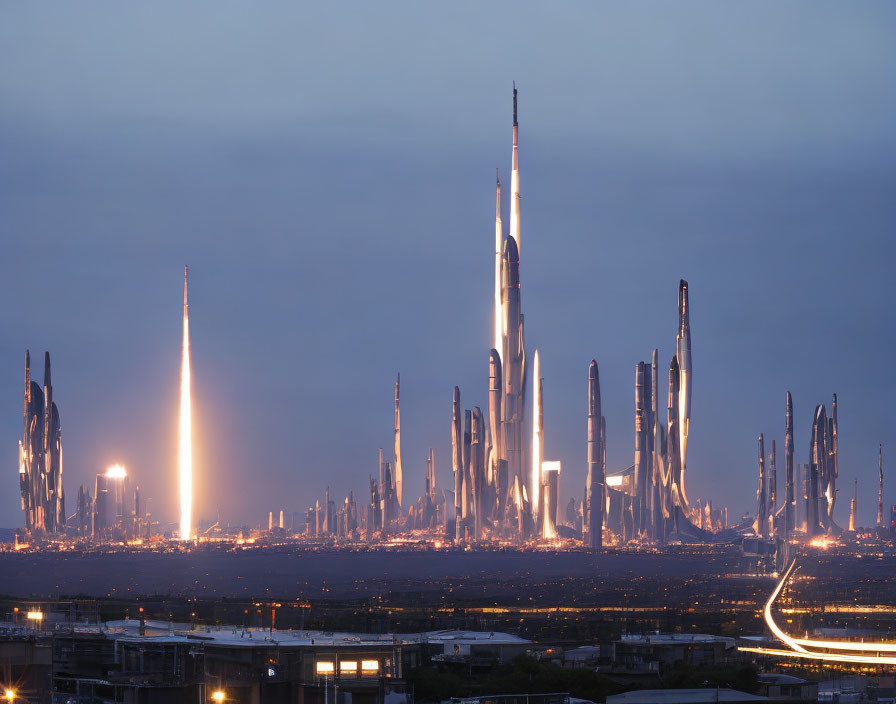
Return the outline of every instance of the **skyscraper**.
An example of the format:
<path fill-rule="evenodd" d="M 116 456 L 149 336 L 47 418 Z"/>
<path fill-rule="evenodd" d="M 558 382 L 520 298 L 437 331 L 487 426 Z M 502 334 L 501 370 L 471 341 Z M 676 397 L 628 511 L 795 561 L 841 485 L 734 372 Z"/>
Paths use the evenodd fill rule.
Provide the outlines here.
<path fill-rule="evenodd" d="M 605 477 L 604 454 L 602 446 L 602 415 L 598 365 L 594 359 L 589 365 L 588 378 L 587 452 L 587 461 L 588 469 L 586 481 L 586 494 L 584 510 L 585 515 L 583 528 L 585 545 L 592 549 L 601 549 L 603 544 L 602 528 L 605 496 L 604 491 Z"/>
<path fill-rule="evenodd" d="M 679 435 L 680 467 L 680 475 L 677 479 L 679 496 L 683 507 L 686 511 L 689 505 L 686 494 L 684 481 L 691 412 L 692 384 L 692 371 L 690 317 L 688 289 L 688 282 L 682 279 L 679 285 L 679 297 L 678 301 L 679 319 L 677 339 L 677 356 L 679 371 L 678 429 Z"/>
<path fill-rule="evenodd" d="M 28 535 L 54 534 L 64 532 L 66 519 L 62 475 L 62 449 L 60 416 L 53 395 L 49 352 L 45 353 L 44 366 L 44 390 L 31 379 L 30 352 L 26 350 L 23 425 L 23 432 L 19 448 L 19 480 L 25 529 Z"/>
<path fill-rule="evenodd" d="M 402 505 L 403 494 L 402 493 L 403 481 L 401 457 L 400 399 L 400 375 L 398 373 L 395 384 L 394 407 L 395 418 L 394 419 L 394 457 L 393 476 L 395 497 L 399 511 Z"/>

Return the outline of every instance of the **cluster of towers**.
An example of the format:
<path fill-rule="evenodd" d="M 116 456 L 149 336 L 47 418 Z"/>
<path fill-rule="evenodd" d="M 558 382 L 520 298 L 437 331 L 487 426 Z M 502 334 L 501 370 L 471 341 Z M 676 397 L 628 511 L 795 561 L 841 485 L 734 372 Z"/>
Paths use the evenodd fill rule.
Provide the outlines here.
<path fill-rule="evenodd" d="M 519 132 L 517 110 L 517 91 L 514 85 L 509 220 L 509 231 L 504 232 L 501 208 L 501 185 L 499 177 L 496 184 L 494 267 L 494 327 L 493 346 L 489 353 L 489 380 L 487 418 L 479 406 L 469 409 L 462 409 L 460 389 L 455 387 L 452 402 L 451 438 L 455 520 L 452 533 L 455 540 L 480 540 L 491 537 L 521 541 L 538 536 L 556 538 L 557 510 L 560 464 L 543 462 L 544 443 L 542 393 L 543 387 L 536 350 L 534 361 L 531 444 L 526 442 L 527 413 L 526 396 L 529 361 L 526 351 L 520 280 L 521 231 L 520 208 Z"/>
<path fill-rule="evenodd" d="M 77 498 L 77 511 L 69 525 L 69 532 L 82 537 L 89 537 L 98 541 L 126 541 L 150 537 L 151 525 L 151 517 L 146 511 L 141 499 L 139 486 L 131 490 L 130 479 L 124 467 L 117 465 L 109 468 L 105 473 L 96 474 L 93 497 L 82 484 L 79 488 Z"/>
<path fill-rule="evenodd" d="M 394 460 L 384 461 L 381 449 L 378 477 L 370 479 L 370 501 L 363 523 L 367 537 L 387 535 L 398 529 L 445 528 L 455 542 L 491 540 L 514 542 L 580 537 L 588 548 L 602 548 L 606 528 L 619 540 L 705 539 L 711 524 L 711 512 L 695 511 L 689 506 L 684 483 L 690 416 L 692 378 L 688 288 L 686 281 L 679 284 L 677 351 L 670 365 L 666 421 L 660 418 L 661 399 L 657 351 L 650 364 L 639 363 L 636 374 L 635 461 L 630 468 L 607 479 L 606 462 L 606 421 L 602 414 L 598 365 L 593 360 L 587 369 L 587 470 L 584 501 L 567 510 L 566 522 L 559 515 L 561 464 L 544 458 L 545 438 L 543 404 L 544 387 L 538 350 L 530 359 L 526 348 L 521 298 L 520 257 L 521 249 L 518 96 L 514 85 L 509 229 L 503 230 L 501 178 L 496 183 L 494 267 L 494 334 L 489 356 L 489 381 L 486 413 L 479 406 L 463 409 L 460 388 L 454 387 L 450 432 L 454 492 L 437 490 L 432 452 L 428 456 L 424 493 L 416 503 L 403 510 L 400 428 L 399 381 L 395 387 Z M 531 399 L 526 397 L 531 376 Z M 454 511 L 448 504 L 453 493 Z"/>
<path fill-rule="evenodd" d="M 391 462 L 384 459 L 383 450 L 379 449 L 378 475 L 369 479 L 370 501 L 360 512 L 352 492 L 344 499 L 343 506 L 337 509 L 327 487 L 323 505 L 318 501 L 305 514 L 306 536 L 313 537 L 359 538 L 363 536 L 369 541 L 402 531 L 420 529 L 444 529 L 446 500 L 444 493 L 438 489 L 435 476 L 435 462 L 433 448 L 428 449 L 423 494 L 404 511 L 402 501 L 403 495 L 400 408 L 400 374 L 395 384 L 394 405 L 394 457 Z M 269 528 L 274 527 L 271 519 Z"/>
<path fill-rule="evenodd" d="M 25 531 L 30 537 L 56 534 L 65 532 L 66 517 L 63 486 L 62 437 L 59 412 L 53 397 L 49 352 L 45 353 L 43 388 L 31 379 L 30 351 L 26 351 L 24 393 L 23 432 L 19 447 L 19 479 Z"/>
<path fill-rule="evenodd" d="M 353 492 L 345 498 L 342 505 L 337 509 L 335 501 L 330 498 L 330 490 L 327 486 L 322 506 L 319 500 L 315 502 L 315 506 L 306 510 L 305 515 L 305 531 L 307 536 L 316 538 L 329 536 L 338 538 L 349 537 L 356 537 L 360 526 L 358 511 Z M 284 529 L 283 515 L 281 511 L 279 528 Z M 272 527 L 271 521 L 268 528 Z"/>
<path fill-rule="evenodd" d="M 830 417 L 824 405 L 816 405 L 811 428 L 808 463 L 794 468 L 794 417 L 792 396 L 789 390 L 786 394 L 784 462 L 785 476 L 783 501 L 779 504 L 776 459 L 776 443 L 772 439 L 771 452 L 767 454 L 764 434 L 760 434 L 758 440 L 758 479 L 756 515 L 752 525 L 753 534 L 773 545 L 772 551 L 780 557 L 779 564 L 785 561 L 789 542 L 798 531 L 808 539 L 840 535 L 844 530 L 834 521 L 834 511 L 837 495 L 837 481 L 839 470 L 837 394 L 833 395 Z M 851 500 L 850 529 L 854 531 L 857 496 Z M 802 511 L 798 503 L 797 489 L 802 500 Z"/>
<path fill-rule="evenodd" d="M 630 467 L 607 478 L 607 507 L 606 526 L 622 542 L 647 540 L 662 543 L 670 539 L 705 539 L 710 528 L 719 529 L 719 518 L 710 510 L 695 510 L 690 507 L 685 488 L 685 474 L 691 412 L 692 378 L 690 314 L 687 282 L 683 280 L 679 283 L 678 302 L 678 329 L 676 339 L 676 353 L 669 364 L 667 402 L 662 414 L 658 350 L 654 349 L 650 362 L 638 362 L 635 371 L 635 436 L 634 459 Z"/>

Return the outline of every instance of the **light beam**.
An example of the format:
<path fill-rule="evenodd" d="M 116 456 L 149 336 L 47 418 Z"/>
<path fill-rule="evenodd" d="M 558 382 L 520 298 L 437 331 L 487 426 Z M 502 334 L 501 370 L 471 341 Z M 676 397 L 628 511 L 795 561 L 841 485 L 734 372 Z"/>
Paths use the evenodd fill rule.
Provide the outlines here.
<path fill-rule="evenodd" d="M 192 530 L 193 471 L 192 442 L 191 393 L 191 372 L 187 282 L 188 267 L 184 269 L 183 331 L 180 400 L 179 439 L 179 477 L 180 499 L 180 539 L 190 541 Z"/>

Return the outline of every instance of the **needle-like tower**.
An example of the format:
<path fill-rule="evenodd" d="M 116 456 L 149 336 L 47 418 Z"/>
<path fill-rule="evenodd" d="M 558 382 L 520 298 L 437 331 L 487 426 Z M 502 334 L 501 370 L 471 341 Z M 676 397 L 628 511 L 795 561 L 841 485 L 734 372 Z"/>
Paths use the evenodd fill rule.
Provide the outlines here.
<path fill-rule="evenodd" d="M 188 269 L 185 265 L 184 274 L 182 360 L 181 371 L 179 438 L 179 476 L 180 498 L 180 521 L 179 532 L 182 540 L 190 540 L 192 536 L 193 465 L 192 448 L 191 372 L 188 302 Z"/>

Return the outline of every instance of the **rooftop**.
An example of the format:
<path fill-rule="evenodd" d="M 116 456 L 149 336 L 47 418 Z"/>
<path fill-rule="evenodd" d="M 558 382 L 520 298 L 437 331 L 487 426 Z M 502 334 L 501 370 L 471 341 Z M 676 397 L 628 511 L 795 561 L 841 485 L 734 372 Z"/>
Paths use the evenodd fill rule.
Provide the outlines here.
<path fill-rule="evenodd" d="M 654 645 L 703 644 L 720 643 L 724 644 L 727 649 L 735 646 L 735 638 L 706 634 L 653 633 L 655 634 L 626 634 L 621 636 L 621 642 L 626 643 L 640 643 Z"/>
<path fill-rule="evenodd" d="M 768 698 L 730 689 L 663 689 L 659 690 L 640 690 L 607 696 L 606 704 L 700 704 L 704 702 L 726 702 L 730 704 L 740 704 L 738 703 L 769 701 Z"/>
<path fill-rule="evenodd" d="M 297 630 L 280 630 L 264 628 L 244 628 L 232 625 L 192 627 L 188 624 L 149 620 L 145 620 L 145 635 L 140 635 L 140 621 L 133 619 L 123 621 L 112 621 L 97 625 L 57 626 L 57 630 L 71 630 L 76 633 L 104 633 L 110 637 L 126 642 L 157 643 L 189 643 L 206 642 L 221 646 L 250 647 L 268 643 L 282 647 L 316 647 L 320 646 L 361 647 L 389 645 L 400 642 L 404 644 L 423 643 L 489 644 L 500 645 L 529 644 L 528 640 L 507 633 L 448 630 L 413 633 L 396 633 L 378 634 Z"/>

